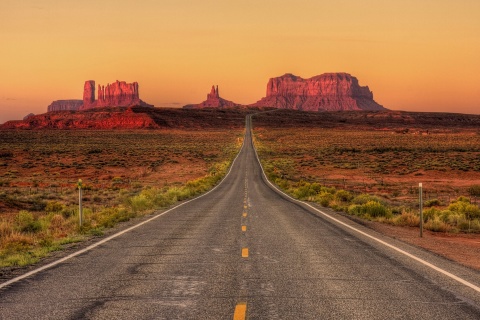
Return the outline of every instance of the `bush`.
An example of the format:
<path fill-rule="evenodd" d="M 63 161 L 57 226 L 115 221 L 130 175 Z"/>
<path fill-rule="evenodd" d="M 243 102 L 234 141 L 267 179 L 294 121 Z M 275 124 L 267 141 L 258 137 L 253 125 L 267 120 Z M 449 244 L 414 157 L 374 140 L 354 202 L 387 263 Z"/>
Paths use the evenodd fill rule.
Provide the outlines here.
<path fill-rule="evenodd" d="M 374 196 L 367 194 L 361 194 L 357 196 L 351 201 L 355 204 L 359 204 L 360 205 L 365 204 L 370 201 L 375 201 L 380 203 L 380 199 Z"/>
<path fill-rule="evenodd" d="M 331 201 L 333 201 L 334 195 L 330 193 L 321 191 L 322 192 L 315 197 L 315 201 L 319 203 L 324 207 L 328 207 L 329 206 Z"/>
<path fill-rule="evenodd" d="M 152 208 L 152 202 L 147 199 L 146 195 L 142 193 L 140 194 L 127 199 L 126 203 L 132 210 L 135 213 L 147 210 Z"/>
<path fill-rule="evenodd" d="M 19 231 L 24 232 L 29 232 L 34 233 L 40 231 L 42 228 L 42 224 L 36 219 L 35 218 L 32 213 L 28 212 L 29 211 L 22 210 L 16 215 L 15 220 L 16 226 Z"/>
<path fill-rule="evenodd" d="M 424 222 L 434 219 L 440 216 L 440 210 L 434 208 L 430 208 L 423 211 L 423 218 Z"/>
<path fill-rule="evenodd" d="M 413 213 L 409 212 L 403 212 L 402 214 L 392 219 L 394 225 L 415 227 L 419 226 L 420 220 L 419 216 Z"/>
<path fill-rule="evenodd" d="M 62 211 L 64 207 L 63 204 L 60 203 L 56 201 L 51 201 L 47 202 L 45 209 L 46 212 L 60 212 Z"/>
<path fill-rule="evenodd" d="M 433 199 L 425 201 L 424 205 L 425 207 L 440 206 L 441 204 L 439 200 L 437 199 Z"/>
<path fill-rule="evenodd" d="M 439 217 L 435 216 L 434 218 L 430 219 L 424 224 L 424 228 L 435 232 L 447 232 L 452 228 L 448 224 L 442 221 Z"/>
<path fill-rule="evenodd" d="M 471 204 L 469 199 L 464 197 L 459 197 L 456 201 L 452 202 L 449 206 L 448 209 L 456 213 L 464 214 L 466 218 L 467 219 L 471 220 L 475 219 L 480 218 L 480 208 L 476 205 Z"/>
<path fill-rule="evenodd" d="M 314 196 L 321 190 L 321 186 L 315 183 L 314 184 L 306 183 L 301 183 L 300 187 L 295 188 L 293 192 L 294 197 L 298 199 L 306 199 L 307 197 Z"/>
<path fill-rule="evenodd" d="M 349 192 L 344 190 L 338 190 L 335 194 L 334 196 L 337 201 L 348 202 L 352 200 L 353 199 L 353 195 Z"/>
<path fill-rule="evenodd" d="M 348 212 L 359 216 L 367 216 L 375 218 L 382 217 L 387 217 L 391 216 L 391 212 L 383 205 L 380 203 L 376 201 L 369 201 L 366 203 L 361 205 L 355 204 L 351 205 L 348 209 Z"/>

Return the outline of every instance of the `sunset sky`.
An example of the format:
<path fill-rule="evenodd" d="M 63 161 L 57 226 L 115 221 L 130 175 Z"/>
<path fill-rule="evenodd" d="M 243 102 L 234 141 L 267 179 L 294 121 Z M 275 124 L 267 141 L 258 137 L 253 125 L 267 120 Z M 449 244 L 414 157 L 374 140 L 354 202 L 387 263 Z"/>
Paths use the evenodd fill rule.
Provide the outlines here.
<path fill-rule="evenodd" d="M 213 84 L 218 85 L 221 97 L 243 104 L 253 103 L 265 96 L 267 79 L 289 73 L 307 78 L 327 72 L 347 72 L 358 78 L 361 85 L 369 85 L 377 102 L 388 108 L 398 110 L 480 113 L 480 0 L 391 0 L 344 0 L 332 1 L 310 0 L 243 0 L 239 1 L 219 0 L 141 0 L 137 1 L 111 0 L 0 0 L 0 122 L 22 118 L 29 113 L 44 113 L 52 100 L 82 98 L 84 80 L 95 80 L 97 84 L 107 84 L 119 80 L 139 82 L 141 99 L 158 107 L 176 107 L 203 101 Z"/>

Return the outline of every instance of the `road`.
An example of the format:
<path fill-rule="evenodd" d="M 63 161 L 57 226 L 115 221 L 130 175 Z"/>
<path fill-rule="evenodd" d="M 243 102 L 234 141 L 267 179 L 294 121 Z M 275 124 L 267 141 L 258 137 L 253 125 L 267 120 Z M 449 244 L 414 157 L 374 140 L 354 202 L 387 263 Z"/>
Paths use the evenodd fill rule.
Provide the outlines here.
<path fill-rule="evenodd" d="M 456 264 L 424 251 L 380 235 L 326 209 L 317 210 L 289 199 L 275 190 L 266 182 L 252 146 L 250 134 L 248 129 L 244 145 L 226 178 L 210 193 L 159 215 L 144 223 L 46 269 L 12 282 L 0 289 L 0 319 L 234 319 L 375 319 L 480 319 L 480 293 L 477 289 L 480 284 L 480 273 Z"/>

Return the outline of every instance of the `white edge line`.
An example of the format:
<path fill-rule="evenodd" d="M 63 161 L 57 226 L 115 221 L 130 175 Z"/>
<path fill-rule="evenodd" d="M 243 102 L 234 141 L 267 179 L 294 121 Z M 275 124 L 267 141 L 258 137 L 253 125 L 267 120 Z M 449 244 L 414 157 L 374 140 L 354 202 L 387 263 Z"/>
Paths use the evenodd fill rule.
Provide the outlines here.
<path fill-rule="evenodd" d="M 133 230 L 153 220 L 190 202 L 194 201 L 203 197 L 214 191 L 216 189 L 222 184 L 229 175 L 236 161 L 243 149 L 245 144 L 246 130 L 245 132 L 244 139 L 241 147 L 233 161 L 227 173 L 220 182 L 214 188 L 203 194 L 197 197 L 184 202 L 173 207 L 144 221 L 99 241 L 85 248 L 75 252 L 67 256 L 48 264 L 38 268 L 0 284 L 0 289 L 1 289 L 26 278 L 38 273 L 44 270 L 51 268 L 72 258 L 82 254 L 91 250 L 109 241 Z"/>
<path fill-rule="evenodd" d="M 480 287 L 473 284 L 455 275 L 420 258 L 384 241 L 362 231 L 337 219 L 314 207 L 307 203 L 293 198 L 289 195 L 285 193 L 270 182 L 266 175 L 262 165 L 259 159 L 255 146 L 254 145 L 254 149 L 257 160 L 261 168 L 263 176 L 270 186 L 278 192 L 279 192 L 293 201 L 307 206 L 321 214 L 327 218 L 352 230 L 358 233 L 390 248 L 414 260 L 451 278 L 469 287 L 478 292 L 480 292 Z"/>

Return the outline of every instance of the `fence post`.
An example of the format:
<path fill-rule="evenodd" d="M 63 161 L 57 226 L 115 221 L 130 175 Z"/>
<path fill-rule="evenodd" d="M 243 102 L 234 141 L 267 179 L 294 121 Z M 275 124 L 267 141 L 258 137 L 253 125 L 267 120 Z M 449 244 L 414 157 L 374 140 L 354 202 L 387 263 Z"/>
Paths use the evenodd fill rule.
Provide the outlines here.
<path fill-rule="evenodd" d="M 422 187 L 422 183 L 419 183 L 419 202 L 420 220 L 420 237 L 423 237 L 423 207 L 422 198 L 423 194 Z"/>
<path fill-rule="evenodd" d="M 78 181 L 79 197 L 79 224 L 81 228 L 83 225 L 83 216 L 82 199 L 82 181 L 80 178 Z"/>

